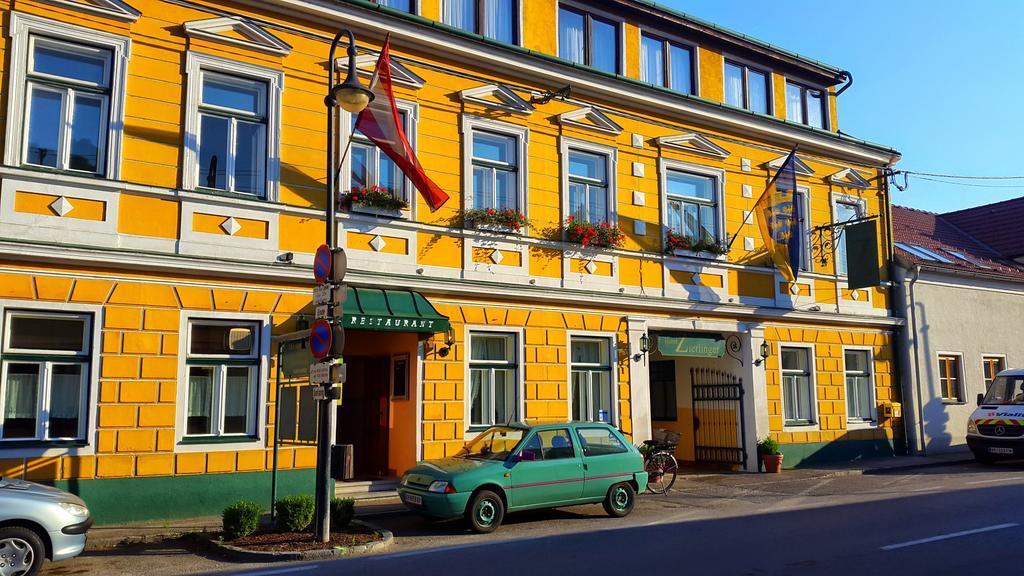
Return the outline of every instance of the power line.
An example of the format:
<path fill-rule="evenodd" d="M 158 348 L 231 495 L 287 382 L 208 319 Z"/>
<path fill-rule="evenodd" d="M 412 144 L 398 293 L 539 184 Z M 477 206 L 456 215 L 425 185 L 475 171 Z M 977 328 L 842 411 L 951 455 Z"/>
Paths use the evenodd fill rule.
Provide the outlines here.
<path fill-rule="evenodd" d="M 965 182 L 960 182 L 927 177 L 918 175 L 913 173 L 909 173 L 912 177 L 922 180 L 951 185 L 981 188 L 1024 188 L 1024 184 L 977 184 Z"/>
<path fill-rule="evenodd" d="M 924 176 L 944 178 L 963 179 L 988 180 L 1003 180 L 1024 179 L 1024 175 L 1014 176 L 997 176 L 975 175 L 962 175 L 920 172 L 904 170 L 899 170 L 894 172 L 916 176 Z"/>

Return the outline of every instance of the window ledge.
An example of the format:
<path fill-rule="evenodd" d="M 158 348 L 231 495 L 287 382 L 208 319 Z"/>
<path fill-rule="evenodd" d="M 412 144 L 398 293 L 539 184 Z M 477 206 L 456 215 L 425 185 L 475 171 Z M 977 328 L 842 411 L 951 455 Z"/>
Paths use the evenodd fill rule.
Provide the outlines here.
<path fill-rule="evenodd" d="M 684 250 L 675 250 L 669 256 L 688 258 L 693 258 L 705 260 L 722 261 L 727 260 L 727 254 L 719 255 L 708 252 L 696 252 Z"/>
<path fill-rule="evenodd" d="M 395 219 L 411 219 L 411 209 L 390 209 L 374 207 L 356 203 L 351 206 L 350 212 L 364 214 L 379 217 Z"/>
<path fill-rule="evenodd" d="M 968 403 L 964 401 L 952 400 L 945 400 L 945 399 L 941 402 L 945 405 L 965 405 Z"/>
<path fill-rule="evenodd" d="M 260 202 L 265 202 L 267 198 L 254 194 L 249 194 L 229 191 L 220 189 L 197 186 L 192 192 L 227 198 Z"/>
<path fill-rule="evenodd" d="M 63 448 L 79 448 L 88 446 L 88 442 L 84 440 L 57 440 L 53 441 L 33 440 L 14 440 L 0 442 L 0 450 L 15 449 L 40 449 Z"/>
<path fill-rule="evenodd" d="M 222 444 L 237 443 L 250 443 L 259 442 L 261 438 L 246 436 L 221 436 L 217 437 L 184 437 L 177 444 L 182 445 Z"/>

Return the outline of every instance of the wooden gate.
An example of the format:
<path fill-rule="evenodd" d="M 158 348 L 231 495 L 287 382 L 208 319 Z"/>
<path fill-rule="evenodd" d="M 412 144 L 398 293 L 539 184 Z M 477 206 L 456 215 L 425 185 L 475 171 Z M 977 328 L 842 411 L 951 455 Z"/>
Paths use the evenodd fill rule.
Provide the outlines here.
<path fill-rule="evenodd" d="M 690 368 L 693 393 L 695 460 L 700 463 L 716 463 L 745 465 L 747 459 L 742 379 L 721 371 L 703 368 Z"/>

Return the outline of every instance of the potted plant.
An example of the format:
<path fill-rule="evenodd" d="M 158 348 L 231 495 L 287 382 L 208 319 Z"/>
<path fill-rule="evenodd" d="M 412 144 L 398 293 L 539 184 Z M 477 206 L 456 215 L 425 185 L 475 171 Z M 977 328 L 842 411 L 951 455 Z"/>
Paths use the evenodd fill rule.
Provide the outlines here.
<path fill-rule="evenodd" d="M 515 209 L 476 208 L 465 211 L 463 216 L 467 226 L 482 230 L 501 232 L 511 232 L 518 233 L 530 223 L 522 213 Z"/>
<path fill-rule="evenodd" d="M 728 247 L 715 239 L 703 238 L 696 240 L 688 236 L 680 234 L 671 230 L 666 234 L 665 247 L 665 254 L 676 254 L 680 252 L 690 252 L 694 253 L 699 257 L 715 257 L 728 253 Z"/>
<path fill-rule="evenodd" d="M 765 469 L 766 473 L 781 473 L 784 455 L 781 453 L 778 442 L 770 436 L 768 436 L 758 442 L 757 449 Z"/>
<path fill-rule="evenodd" d="M 578 220 L 573 216 L 569 216 L 563 226 L 568 241 L 587 247 L 595 247 L 616 248 L 621 246 L 624 239 L 624 233 L 618 226 L 605 222 L 595 223 Z"/>
<path fill-rule="evenodd" d="M 341 204 L 342 208 L 349 211 L 367 213 L 381 216 L 402 217 L 404 211 L 408 210 L 408 202 L 396 197 L 383 187 L 375 185 L 368 187 L 354 187 L 349 193 L 341 195 Z"/>

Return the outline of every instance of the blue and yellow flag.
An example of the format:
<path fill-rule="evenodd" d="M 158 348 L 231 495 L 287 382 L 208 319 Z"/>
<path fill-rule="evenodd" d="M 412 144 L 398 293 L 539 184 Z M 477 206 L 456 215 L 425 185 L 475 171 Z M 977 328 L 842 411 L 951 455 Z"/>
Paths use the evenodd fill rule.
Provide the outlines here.
<path fill-rule="evenodd" d="M 801 260 L 801 255 L 806 251 L 806 239 L 801 232 L 802 208 L 796 197 L 796 158 L 794 150 L 787 157 L 760 198 L 755 205 L 755 212 L 764 243 L 773 261 L 780 272 L 789 282 L 795 281 Z"/>

